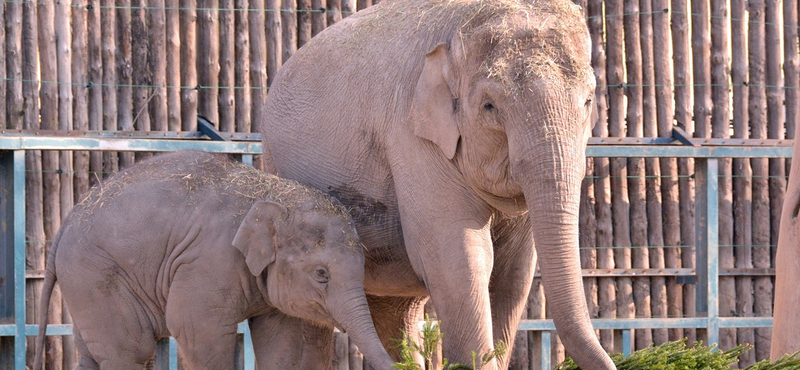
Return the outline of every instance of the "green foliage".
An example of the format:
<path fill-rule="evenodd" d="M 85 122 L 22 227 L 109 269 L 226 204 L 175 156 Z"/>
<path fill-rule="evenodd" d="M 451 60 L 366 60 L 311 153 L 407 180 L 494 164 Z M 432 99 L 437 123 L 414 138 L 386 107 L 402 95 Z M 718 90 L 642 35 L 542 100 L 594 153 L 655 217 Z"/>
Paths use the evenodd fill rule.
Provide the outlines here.
<path fill-rule="evenodd" d="M 749 346 L 741 345 L 727 351 L 716 351 L 716 346 L 708 347 L 699 342 L 687 348 L 685 339 L 680 341 L 670 342 L 657 346 L 653 346 L 634 352 L 629 356 L 623 358 L 621 354 L 612 355 L 612 359 L 619 370 L 728 370 L 731 364 L 738 362 L 738 357 L 752 348 Z M 750 366 L 746 370 L 779 370 L 800 369 L 800 360 L 797 353 L 774 362 L 766 360 Z M 569 358 L 558 366 L 555 370 L 577 370 L 581 369 Z"/>
<path fill-rule="evenodd" d="M 406 332 L 402 330 L 403 336 L 402 340 L 392 339 L 397 345 L 394 347 L 400 350 L 401 362 L 394 364 L 393 368 L 399 370 L 424 370 L 415 361 L 415 353 L 419 353 L 424 359 L 427 368 L 433 370 L 441 370 L 434 368 L 433 357 L 437 348 L 443 337 L 443 333 L 441 333 L 439 323 L 431 319 L 426 315 L 420 335 L 423 344 L 419 344 L 415 341 L 411 340 Z M 502 341 L 498 341 L 492 351 L 486 353 L 481 356 L 481 364 L 485 364 L 504 355 L 507 350 L 507 345 Z M 451 370 L 480 370 L 477 366 L 478 354 L 472 350 L 472 368 L 466 365 L 454 363 L 450 365 L 448 359 L 443 359 L 442 369 Z"/>

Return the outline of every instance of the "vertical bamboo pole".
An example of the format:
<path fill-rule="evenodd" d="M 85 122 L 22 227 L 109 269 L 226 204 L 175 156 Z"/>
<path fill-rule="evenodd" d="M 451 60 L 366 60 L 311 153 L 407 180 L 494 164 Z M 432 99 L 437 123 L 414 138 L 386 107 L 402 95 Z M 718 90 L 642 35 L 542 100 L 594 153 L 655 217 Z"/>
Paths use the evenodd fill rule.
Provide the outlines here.
<path fill-rule="evenodd" d="M 148 108 L 151 95 L 156 93 L 154 89 L 150 88 L 152 82 L 149 65 L 148 46 L 147 15 L 145 11 L 147 4 L 147 0 L 133 0 L 131 12 L 131 31 L 132 51 L 131 58 L 132 82 L 134 86 L 132 89 L 132 124 L 135 130 L 140 131 L 150 131 L 151 127 L 150 112 Z M 135 157 L 139 160 L 145 159 L 151 157 L 152 153 L 136 152 Z"/>
<path fill-rule="evenodd" d="M 117 62 L 117 121 L 118 129 L 122 131 L 134 131 L 133 114 L 133 92 L 131 86 L 133 82 L 132 74 L 133 70 L 132 61 L 131 18 L 131 0 L 118 0 L 116 3 L 117 50 L 116 54 Z M 119 153 L 119 162 L 120 168 L 128 167 L 134 163 L 134 153 L 126 152 Z"/>
<path fill-rule="evenodd" d="M 749 92 L 747 87 L 748 63 L 748 56 L 745 51 L 747 46 L 747 39 L 746 0 L 731 0 L 731 48 L 740 52 L 732 53 L 731 60 L 732 65 L 731 78 L 733 89 L 733 101 L 732 108 L 733 114 L 734 138 L 748 138 L 748 112 Z M 733 158 L 733 185 L 734 255 L 736 268 L 752 268 L 751 245 L 752 190 L 751 185 L 752 175 L 749 159 Z M 752 282 L 750 277 L 735 277 L 736 291 L 736 313 L 743 316 L 752 311 Z M 737 340 L 738 344 L 749 343 L 754 343 L 754 329 L 737 329 Z M 740 361 L 744 360 L 751 364 L 754 356 L 751 350 L 740 356 Z"/>
<path fill-rule="evenodd" d="M 282 0 L 281 6 L 282 34 L 282 61 L 284 64 L 297 49 L 298 41 L 298 16 L 297 9 L 298 7 L 297 0 Z"/>
<path fill-rule="evenodd" d="M 611 200 L 609 170 L 609 158 L 594 158 L 595 188 L 597 267 L 603 269 L 615 268 L 612 249 L 613 243 L 612 237 Z M 606 80 L 606 58 L 604 44 L 603 12 L 601 0 L 589 0 L 588 5 L 588 24 L 592 40 L 592 63 L 598 87 L 595 96 L 598 112 L 598 119 L 593 129 L 593 136 L 598 137 L 608 136 L 608 103 L 607 99 L 608 91 Z M 616 299 L 616 291 L 614 279 L 609 277 L 598 278 L 598 296 L 599 314 L 601 318 L 613 318 L 617 316 Z M 611 352 L 615 351 L 613 330 L 600 330 L 600 337 L 601 343 L 606 351 Z"/>
<path fill-rule="evenodd" d="M 266 30 L 267 64 L 267 87 L 271 84 L 282 64 L 282 29 L 280 13 L 280 8 L 281 0 L 266 0 Z"/>
<path fill-rule="evenodd" d="M 167 75 L 166 32 L 166 13 L 164 0 L 148 0 L 147 4 L 149 7 L 146 12 L 149 45 L 148 54 L 148 65 L 150 70 L 152 90 L 149 104 L 149 108 L 151 120 L 151 128 L 156 131 L 168 131 Z"/>
<path fill-rule="evenodd" d="M 785 138 L 784 129 L 783 90 L 780 86 L 782 82 L 781 67 L 781 39 L 782 31 L 781 27 L 780 0 L 766 0 L 765 24 L 766 46 L 765 54 L 766 72 L 767 137 L 771 139 L 781 139 Z M 754 253 L 754 267 L 761 268 L 775 267 L 771 262 L 775 250 L 772 246 L 777 245 L 781 214 L 786 184 L 785 160 L 781 158 L 773 158 L 768 160 L 768 207 L 770 215 L 770 222 L 768 235 L 764 239 L 767 243 L 766 247 L 758 248 L 758 254 Z M 773 293 L 773 283 L 771 277 L 763 276 L 756 278 L 755 286 L 757 297 L 754 309 L 756 316 L 772 316 Z M 771 328 L 756 328 L 756 361 L 769 358 L 771 335 Z"/>
<path fill-rule="evenodd" d="M 198 90 L 194 87 L 198 86 L 198 80 L 196 60 L 197 42 L 196 34 L 197 16 L 197 0 L 184 0 L 176 3 L 181 5 L 180 16 L 180 71 L 181 79 L 180 83 L 181 89 L 181 129 L 184 131 L 195 131 L 197 126 L 198 94 Z"/>
<path fill-rule="evenodd" d="M 117 92 L 116 85 L 117 81 L 116 68 L 117 63 L 116 58 L 116 26 L 115 21 L 116 15 L 115 2 L 112 0 L 102 0 L 101 22 L 102 32 L 101 40 L 102 50 L 103 81 L 103 107 L 103 129 L 111 131 L 117 130 Z M 118 154 L 114 152 L 103 151 L 103 167 L 104 177 L 118 170 Z"/>
<path fill-rule="evenodd" d="M 263 108 L 267 94 L 267 71 L 266 48 L 266 40 L 264 31 L 265 27 L 264 0 L 250 0 L 249 5 L 251 10 L 249 14 L 250 62 L 250 83 L 252 87 L 251 99 L 251 128 L 257 131 L 259 130 L 259 126 L 263 120 Z"/>
<path fill-rule="evenodd" d="M 307 43 L 312 37 L 312 0 L 297 0 L 298 13 L 297 17 L 298 27 L 298 47 L 301 47 Z"/>
<path fill-rule="evenodd" d="M 71 72 L 74 83 L 71 87 L 74 101 L 73 110 L 73 126 L 75 130 L 89 130 L 89 95 L 92 89 L 88 87 L 89 80 L 89 70 L 90 62 L 88 56 L 87 15 L 89 11 L 85 6 L 74 6 L 71 10 L 72 34 L 72 59 Z M 74 196 L 73 201 L 79 201 L 89 188 L 89 151 L 84 151 L 73 151 L 75 173 L 74 180 Z"/>
<path fill-rule="evenodd" d="M 750 120 L 750 131 L 753 139 L 765 139 L 767 135 L 767 125 L 765 59 L 765 0 L 751 0 L 748 2 L 749 18 L 749 103 L 748 108 Z M 753 158 L 751 162 L 753 178 L 752 183 L 752 248 L 753 267 L 760 268 L 770 267 L 770 221 L 768 171 L 768 160 L 761 158 Z M 754 310 L 759 308 L 762 302 L 771 302 L 771 294 L 766 292 L 767 287 L 771 291 L 771 283 L 768 278 L 755 277 L 754 282 Z M 755 356 L 749 356 L 746 361 L 739 361 L 744 366 L 749 366 L 751 360 L 756 360 L 759 349 L 769 337 L 760 337 L 763 332 L 757 329 L 755 333 Z"/>
<path fill-rule="evenodd" d="M 72 34 L 70 25 L 71 15 L 71 0 L 55 0 L 55 8 L 54 29 L 56 37 L 57 70 L 58 92 L 58 129 L 63 130 L 73 130 L 73 79 L 72 70 L 74 63 L 72 56 Z M 59 227 L 74 205 L 74 188 L 73 153 L 69 151 L 59 151 L 59 158 L 58 172 L 60 187 L 58 197 L 60 213 L 58 223 Z M 76 360 L 76 352 L 73 339 L 70 335 L 55 339 L 62 345 L 62 358 L 59 367 L 66 369 L 74 367 Z M 62 314 L 53 322 L 58 323 L 70 322 L 71 318 L 60 296 L 60 289 L 57 296 L 54 296 L 52 301 L 56 308 L 55 314 Z M 55 234 L 51 234 L 50 240 L 55 238 Z M 58 231 L 57 227 L 54 232 Z"/>
<path fill-rule="evenodd" d="M 672 0 L 672 23 L 674 86 L 675 111 L 674 118 L 677 124 L 689 132 L 693 131 L 691 117 L 691 90 L 692 80 L 689 61 L 688 15 L 689 11 L 686 0 Z M 687 247 L 681 250 L 681 263 L 683 268 L 694 268 L 694 215 L 693 199 L 694 185 L 689 176 L 693 174 L 693 163 L 687 159 L 678 159 L 680 224 L 681 246 Z M 695 291 L 693 285 L 683 285 L 683 312 L 685 316 L 694 317 L 696 312 L 695 307 Z M 694 329 L 685 329 L 684 334 L 690 343 L 696 341 Z"/>
<path fill-rule="evenodd" d="M 625 74 L 623 58 L 623 16 L 624 12 L 622 0 L 611 0 L 606 2 L 607 58 L 607 85 L 612 86 L 609 90 L 609 113 L 608 134 L 612 137 L 621 137 L 625 135 L 625 101 L 624 96 Z M 629 215 L 630 206 L 626 184 L 627 173 L 626 158 L 612 158 L 610 162 L 611 178 L 611 190 L 614 256 L 616 268 L 628 269 L 632 268 L 631 259 L 631 249 Z M 617 317 L 624 318 L 633 318 L 635 313 L 632 279 L 628 277 L 617 278 Z M 615 335 L 615 347 L 621 344 L 621 336 Z"/>
<path fill-rule="evenodd" d="M 235 28 L 236 38 L 235 58 L 236 62 L 235 73 L 235 85 L 238 88 L 234 91 L 235 97 L 235 126 L 234 130 L 238 132 L 251 132 L 251 101 L 250 78 L 250 47 L 248 13 L 248 0 L 235 0 Z"/>
<path fill-rule="evenodd" d="M 42 151 L 28 150 L 26 154 L 26 229 L 27 246 L 26 251 L 26 265 L 33 269 L 43 269 L 45 264 L 44 258 L 46 238 L 44 228 L 43 210 L 44 196 L 43 192 Z M 39 75 L 38 28 L 36 3 L 26 1 L 23 5 L 22 36 L 22 75 L 24 82 L 22 86 L 23 95 L 24 119 L 23 128 L 30 130 L 40 129 L 39 103 L 40 101 L 38 85 L 40 80 Z M 40 308 L 38 306 L 42 282 L 38 280 L 27 280 L 26 285 L 26 317 L 33 318 Z M 27 346 L 28 350 L 26 356 L 29 363 L 33 357 L 32 352 L 33 339 L 28 337 Z"/>
<path fill-rule="evenodd" d="M 727 0 L 712 0 L 711 7 L 711 83 L 711 95 L 713 105 L 711 114 L 712 138 L 730 138 L 729 105 L 729 96 L 730 92 L 729 81 L 730 75 L 728 71 L 729 65 L 728 47 L 729 29 Z M 730 159 L 719 159 L 719 242 L 720 248 L 719 252 L 720 268 L 734 268 L 733 243 L 733 230 L 731 164 Z M 735 277 L 719 277 L 719 313 L 726 315 L 735 311 Z M 736 329 L 720 329 L 720 348 L 726 350 L 736 346 Z"/>
<path fill-rule="evenodd" d="M 330 26 L 336 23 L 342 19 L 341 8 L 341 0 L 327 0 L 327 25 Z"/>
<path fill-rule="evenodd" d="M 40 69 L 41 76 L 40 99 L 40 109 L 41 129 L 52 130 L 58 129 L 59 123 L 59 98 L 57 44 L 57 39 L 54 26 L 55 16 L 55 1 L 37 3 L 37 8 Z M 37 258 L 46 261 L 46 254 L 51 246 L 51 242 L 60 226 L 61 212 L 59 197 L 60 192 L 59 163 L 59 151 L 42 151 L 43 204 L 44 233 L 46 240 L 44 254 Z M 45 363 L 51 368 L 60 369 L 63 362 L 61 339 L 54 337 L 48 337 L 46 341 L 48 349 L 45 354 Z M 48 321 L 54 323 L 61 323 L 61 316 L 60 293 L 54 290 L 52 299 L 51 308 L 48 312 Z M 47 308 L 39 306 L 39 310 Z"/>
<path fill-rule="evenodd" d="M 640 40 L 642 56 L 643 112 L 643 133 L 645 137 L 658 137 L 655 75 L 655 59 L 653 47 L 653 10 L 651 0 L 641 0 L 640 5 L 640 17 L 641 31 Z M 653 157 L 645 160 L 646 190 L 647 244 L 649 248 L 649 268 L 661 269 L 665 268 L 663 241 L 662 203 L 660 189 L 661 185 L 659 161 Z M 666 282 L 664 277 L 652 277 L 650 289 L 652 310 L 652 317 L 667 317 L 667 303 Z M 660 344 L 668 341 L 668 334 L 666 329 L 654 329 L 652 332 L 654 344 Z M 661 13 L 655 16 L 663 16 Z"/>
<path fill-rule="evenodd" d="M 6 82 L 7 96 L 6 106 L 7 112 L 7 123 L 6 127 L 10 129 L 23 129 L 24 107 L 23 87 L 22 34 L 22 4 L 17 2 L 6 3 L 5 15 L 6 43 L 5 57 L 8 81 Z"/>
<path fill-rule="evenodd" d="M 643 88 L 642 83 L 643 73 L 639 7 L 639 0 L 624 0 L 624 11 L 626 15 L 623 19 L 625 35 L 625 45 L 627 80 L 626 96 L 628 101 L 626 118 L 627 136 L 632 137 L 643 137 Z M 627 183 L 629 196 L 630 212 L 628 220 L 630 229 L 630 242 L 634 247 L 632 251 L 632 268 L 649 269 L 648 228 L 645 177 L 645 163 L 643 158 L 628 158 L 627 163 L 628 176 Z M 634 307 L 632 316 L 651 317 L 650 279 L 646 277 L 634 278 L 633 285 Z M 652 344 L 652 331 L 648 329 L 636 329 L 635 334 L 635 348 L 639 349 L 644 348 Z"/>
<path fill-rule="evenodd" d="M 166 59 L 163 64 L 166 64 L 167 106 L 167 129 L 171 131 L 177 131 L 183 129 L 182 116 L 182 91 L 181 87 L 183 72 L 181 65 L 182 50 L 181 45 L 181 13 L 178 9 L 181 3 L 179 0 L 165 0 L 166 34 Z"/>
<path fill-rule="evenodd" d="M 103 29 L 101 19 L 101 0 L 91 0 L 87 6 L 88 54 L 88 77 L 87 86 L 90 86 L 89 91 L 88 129 L 93 130 L 102 130 L 104 122 L 103 111 L 103 104 L 104 100 L 103 93 L 103 46 L 102 41 Z M 90 163 L 89 168 L 90 172 L 89 181 L 90 186 L 97 184 L 102 177 L 103 167 L 103 152 L 93 150 L 90 154 Z M 83 195 L 75 194 L 79 196 Z"/>
<path fill-rule="evenodd" d="M 218 14 L 219 0 L 198 0 L 197 23 L 197 48 L 196 52 L 197 60 L 198 85 L 199 87 L 197 112 L 218 127 L 219 119 L 218 105 L 219 101 L 219 93 L 218 89 L 220 68 L 219 61 L 219 35 Z"/>
<path fill-rule="evenodd" d="M 312 37 L 316 35 L 320 32 L 327 27 L 326 14 L 327 4 L 326 0 L 312 0 L 312 8 L 315 12 L 312 12 Z"/>
<path fill-rule="evenodd" d="M 236 57 L 235 51 L 236 45 L 236 35 L 234 13 L 234 0 L 219 0 L 219 64 L 220 68 L 219 79 L 219 100 L 218 104 L 219 108 L 219 130 L 223 132 L 231 132 L 235 131 L 235 96 L 234 87 L 236 86 L 234 61 Z"/>

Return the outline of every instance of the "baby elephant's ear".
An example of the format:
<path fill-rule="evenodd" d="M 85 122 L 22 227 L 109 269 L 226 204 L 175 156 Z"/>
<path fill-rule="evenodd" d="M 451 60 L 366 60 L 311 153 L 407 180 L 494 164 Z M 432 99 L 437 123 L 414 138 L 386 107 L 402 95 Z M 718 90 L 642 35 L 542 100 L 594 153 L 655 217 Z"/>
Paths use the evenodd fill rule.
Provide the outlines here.
<path fill-rule="evenodd" d="M 258 275 L 265 269 L 267 265 L 275 261 L 275 252 L 277 240 L 276 229 L 276 222 L 283 220 L 288 216 L 288 209 L 281 204 L 269 201 L 257 201 L 251 208 L 237 231 L 232 243 L 245 257 L 247 265 L 253 275 Z"/>

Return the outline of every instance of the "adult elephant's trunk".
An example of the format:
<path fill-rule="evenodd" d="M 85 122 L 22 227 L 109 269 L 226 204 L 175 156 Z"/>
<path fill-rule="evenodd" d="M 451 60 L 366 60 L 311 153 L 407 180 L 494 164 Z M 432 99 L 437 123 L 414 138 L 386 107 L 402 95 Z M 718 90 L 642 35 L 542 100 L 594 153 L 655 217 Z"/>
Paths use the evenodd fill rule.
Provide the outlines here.
<path fill-rule="evenodd" d="M 547 301 L 558 332 L 566 348 L 570 349 L 569 354 L 582 369 L 615 369 L 614 364 L 599 343 L 590 322 L 582 284 L 580 258 L 578 250 L 580 186 L 585 170 L 585 138 L 582 130 L 577 127 L 582 120 L 573 117 L 579 113 L 561 112 L 553 103 L 545 113 L 542 121 L 527 124 L 527 129 L 509 133 L 509 152 L 513 177 L 522 186 L 531 219 L 534 240 Z"/>
<path fill-rule="evenodd" d="M 365 357 L 376 370 L 391 370 L 394 362 L 383 346 L 373 324 L 363 287 L 352 289 L 343 294 L 337 294 L 333 301 L 328 303 L 333 318 L 341 325 L 341 329 L 345 331 L 358 347 Z"/>

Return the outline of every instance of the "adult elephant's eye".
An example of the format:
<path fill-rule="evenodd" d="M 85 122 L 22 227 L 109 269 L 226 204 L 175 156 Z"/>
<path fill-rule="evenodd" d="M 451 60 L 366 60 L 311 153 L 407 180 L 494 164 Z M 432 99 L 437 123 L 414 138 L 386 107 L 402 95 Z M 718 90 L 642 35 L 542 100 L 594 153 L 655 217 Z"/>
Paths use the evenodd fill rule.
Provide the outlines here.
<path fill-rule="evenodd" d="M 314 279 L 320 283 L 327 283 L 330 279 L 330 277 L 328 271 L 324 267 L 321 267 L 317 268 L 314 274 Z"/>
<path fill-rule="evenodd" d="M 492 111 L 495 109 L 494 105 L 490 102 L 485 102 L 483 105 L 483 109 L 486 111 Z"/>

